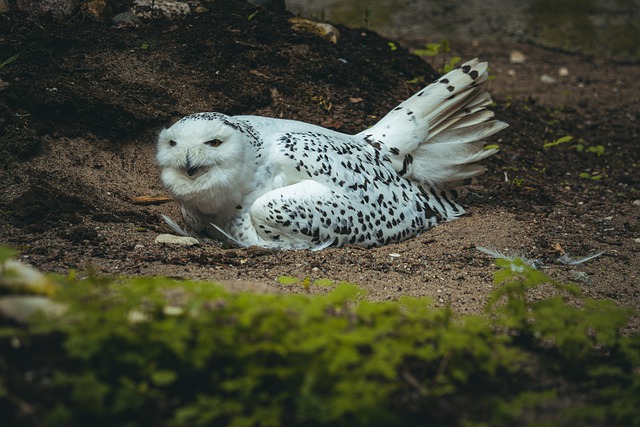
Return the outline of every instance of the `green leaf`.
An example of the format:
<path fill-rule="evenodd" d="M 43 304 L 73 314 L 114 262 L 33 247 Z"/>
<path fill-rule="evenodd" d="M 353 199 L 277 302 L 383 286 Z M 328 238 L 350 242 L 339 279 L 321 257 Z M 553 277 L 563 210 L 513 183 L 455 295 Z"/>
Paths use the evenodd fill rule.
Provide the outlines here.
<path fill-rule="evenodd" d="M 162 387 L 167 386 L 173 383 L 177 378 L 177 373 L 171 370 L 158 370 L 151 375 L 151 380 L 155 386 Z"/>
<path fill-rule="evenodd" d="M 423 78 L 424 77 L 420 76 L 409 80 L 404 81 L 408 84 L 416 84 L 421 83 L 423 82 Z"/>
<path fill-rule="evenodd" d="M 21 54 L 16 54 L 5 60 L 1 63 L 0 64 L 0 68 L 2 68 L 16 61 L 20 55 Z"/>
<path fill-rule="evenodd" d="M 293 285 L 299 283 L 300 281 L 298 278 L 290 276 L 281 276 L 277 279 L 280 284 L 287 286 Z"/>
<path fill-rule="evenodd" d="M 543 146 L 544 150 L 573 140 L 573 136 L 565 136 L 560 138 L 559 138 L 554 141 L 545 143 Z"/>
<path fill-rule="evenodd" d="M 449 59 L 449 60 L 444 66 L 442 70 L 443 73 L 447 73 L 453 70 L 456 66 L 461 60 L 461 57 L 455 56 Z"/>
<path fill-rule="evenodd" d="M 259 11 L 260 10 L 257 10 L 255 11 L 248 16 L 247 19 L 249 22 L 251 21 L 258 15 Z"/>
<path fill-rule="evenodd" d="M 2 263 L 7 260 L 11 258 L 14 258 L 18 253 L 17 251 L 12 248 L 4 246 L 0 246 L 0 263 Z"/>
<path fill-rule="evenodd" d="M 442 45 L 439 43 L 428 43 L 425 45 L 426 49 L 417 49 L 413 51 L 414 54 L 420 56 L 426 56 L 433 57 L 438 55 L 442 50 Z"/>
<path fill-rule="evenodd" d="M 334 285 L 334 281 L 332 281 L 331 279 L 323 278 L 322 278 L 315 281 L 314 284 L 318 286 L 330 286 Z"/>
<path fill-rule="evenodd" d="M 587 149 L 587 152 L 595 153 L 598 157 L 604 154 L 605 150 L 604 146 L 602 145 L 598 145 L 596 146 L 592 146 Z"/>

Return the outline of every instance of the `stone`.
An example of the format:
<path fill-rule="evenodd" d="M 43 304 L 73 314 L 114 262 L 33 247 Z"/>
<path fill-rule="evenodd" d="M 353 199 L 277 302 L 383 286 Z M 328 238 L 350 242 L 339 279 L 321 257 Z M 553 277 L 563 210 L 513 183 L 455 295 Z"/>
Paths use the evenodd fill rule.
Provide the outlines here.
<path fill-rule="evenodd" d="M 540 82 L 541 82 L 545 84 L 553 84 L 557 83 L 557 80 L 553 77 L 547 74 L 542 74 L 540 77 Z"/>
<path fill-rule="evenodd" d="M 160 234 L 155 238 L 155 242 L 159 244 L 163 244 L 183 246 L 191 246 L 198 245 L 200 242 L 196 238 L 188 236 L 179 236 L 168 234 Z"/>
<path fill-rule="evenodd" d="M 522 52 L 517 50 L 514 50 L 510 52 L 510 62 L 513 64 L 520 64 L 525 63 L 526 59 L 526 57 Z"/>
<path fill-rule="evenodd" d="M 289 21 L 292 25 L 292 29 L 296 31 L 302 31 L 317 35 L 335 44 L 337 44 L 339 40 L 340 34 L 337 28 L 330 24 L 297 17 L 289 18 Z"/>
<path fill-rule="evenodd" d="M 89 0 L 81 4 L 81 8 L 89 15 L 96 20 L 104 22 L 108 21 L 113 13 L 112 9 L 109 4 L 108 0 Z"/>
<path fill-rule="evenodd" d="M 590 278 L 588 273 L 581 271 L 575 270 L 571 270 L 570 269 L 569 274 L 572 280 L 578 281 L 587 284 L 591 284 L 591 278 Z"/>
<path fill-rule="evenodd" d="M 189 4 L 185 2 L 170 0 L 134 0 L 131 12 L 139 18 L 146 19 L 156 19 L 162 17 L 167 19 L 174 20 L 191 14 L 191 8 Z"/>

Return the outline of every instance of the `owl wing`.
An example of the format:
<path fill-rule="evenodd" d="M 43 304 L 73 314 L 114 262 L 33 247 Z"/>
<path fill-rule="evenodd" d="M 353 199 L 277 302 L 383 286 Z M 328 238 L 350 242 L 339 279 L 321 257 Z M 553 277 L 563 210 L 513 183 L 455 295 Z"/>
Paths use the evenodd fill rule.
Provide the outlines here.
<path fill-rule="evenodd" d="M 223 231 L 229 238 L 242 246 L 256 246 L 286 249 L 312 249 L 317 250 L 332 246 L 341 246 L 349 244 L 366 247 L 378 246 L 402 240 L 418 234 L 436 223 L 436 218 L 425 218 L 424 214 L 407 206 L 394 208 L 399 215 L 395 217 L 364 200 L 313 180 L 305 180 L 298 183 L 273 190 L 256 199 L 249 211 L 235 218 L 228 231 Z M 401 214 L 404 210 L 408 215 Z"/>
<path fill-rule="evenodd" d="M 321 249 L 329 246 L 348 243 L 353 230 L 353 218 L 357 218 L 357 212 L 353 202 L 347 197 L 334 191 L 324 184 L 311 180 L 303 181 L 271 191 L 256 199 L 248 211 L 233 220 L 230 229 L 224 231 L 230 239 L 243 246 L 256 246 L 290 249 Z"/>

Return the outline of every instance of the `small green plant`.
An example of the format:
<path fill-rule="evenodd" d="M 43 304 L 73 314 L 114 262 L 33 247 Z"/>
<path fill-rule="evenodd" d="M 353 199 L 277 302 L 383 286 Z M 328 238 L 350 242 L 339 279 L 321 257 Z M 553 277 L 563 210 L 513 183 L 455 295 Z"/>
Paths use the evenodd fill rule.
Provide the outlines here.
<path fill-rule="evenodd" d="M 425 49 L 417 49 L 412 52 L 419 56 L 436 57 L 440 56 L 442 61 L 438 71 L 440 74 L 444 74 L 454 69 L 457 64 L 461 61 L 461 57 L 457 56 L 449 56 L 451 50 L 449 41 L 447 39 L 443 39 L 441 43 L 429 43 L 425 44 Z"/>
<path fill-rule="evenodd" d="M 16 54 L 12 56 L 0 63 L 0 68 L 2 68 L 14 62 L 19 58 L 20 54 Z"/>
<path fill-rule="evenodd" d="M 544 143 L 543 147 L 546 151 L 547 150 L 552 147 L 554 147 L 571 141 L 575 138 L 572 136 L 567 135 L 559 138 L 553 141 Z"/>
<path fill-rule="evenodd" d="M 6 261 L 16 256 L 18 253 L 15 249 L 8 247 L 4 246 L 0 246 L 0 266 L 3 266 Z M 2 274 L 0 271 L 0 275 Z"/>
<path fill-rule="evenodd" d="M 419 76 L 412 79 L 411 79 L 404 81 L 408 84 L 424 84 L 424 80 L 425 80 L 424 76 Z"/>
<path fill-rule="evenodd" d="M 599 157 L 603 155 L 605 151 L 605 149 L 603 145 L 597 145 L 595 146 L 591 146 L 587 148 L 587 152 L 594 153 Z"/>
<path fill-rule="evenodd" d="M 301 284 L 300 285 L 307 289 L 311 286 L 332 286 L 336 284 L 333 280 L 324 278 L 317 279 L 312 281 L 308 276 L 301 280 L 296 277 L 290 276 L 278 276 L 278 282 L 283 285 L 288 286 Z"/>
<path fill-rule="evenodd" d="M 310 99 L 323 111 L 327 113 L 331 113 L 331 112 L 333 105 L 331 101 L 325 98 L 321 95 L 310 95 Z"/>
<path fill-rule="evenodd" d="M 389 41 L 388 44 L 389 47 L 391 51 L 396 51 L 398 49 L 397 45 L 393 42 Z"/>
<path fill-rule="evenodd" d="M 495 289 L 489 296 L 484 315 L 457 315 L 448 308 L 436 308 L 429 299 L 403 297 L 397 301 L 371 302 L 357 285 L 339 284 L 325 295 L 233 293 L 211 283 L 140 277 L 111 279 L 92 277 L 80 280 L 52 276 L 57 283 L 55 301 L 67 307 L 65 314 L 51 317 L 36 316 L 26 325 L 0 328 L 0 407 L 4 425 L 55 426 L 151 425 L 160 427 L 239 426 L 398 426 L 421 425 L 479 426 L 548 425 L 636 425 L 640 415 L 640 335 L 636 332 L 620 333 L 634 312 L 617 307 L 612 301 L 587 298 L 577 287 L 559 283 L 519 259 L 499 259 L 494 279 Z M 12 255 L 0 250 L 0 259 Z"/>
<path fill-rule="evenodd" d="M 514 182 L 512 183 L 518 187 L 521 187 L 523 183 L 527 180 L 524 178 L 513 178 L 512 182 Z"/>
<path fill-rule="evenodd" d="M 593 180 L 597 181 L 602 179 L 603 176 L 601 174 L 597 173 L 593 173 L 593 174 L 587 172 L 583 172 L 579 174 L 579 177 L 585 179 Z"/>
<path fill-rule="evenodd" d="M 594 146 L 590 146 L 586 148 L 586 152 L 595 154 L 599 157 L 605 154 L 605 147 L 602 145 L 596 145 Z M 585 146 L 583 143 L 579 143 L 573 146 L 577 152 L 584 152 L 585 150 Z"/>
<path fill-rule="evenodd" d="M 449 42 L 447 39 L 443 39 L 441 43 L 429 43 L 425 44 L 425 49 L 416 49 L 413 53 L 419 56 L 435 57 L 441 54 L 449 54 L 451 50 Z"/>
<path fill-rule="evenodd" d="M 259 13 L 259 9 L 256 9 L 255 11 L 248 15 L 247 19 L 250 23 Z"/>

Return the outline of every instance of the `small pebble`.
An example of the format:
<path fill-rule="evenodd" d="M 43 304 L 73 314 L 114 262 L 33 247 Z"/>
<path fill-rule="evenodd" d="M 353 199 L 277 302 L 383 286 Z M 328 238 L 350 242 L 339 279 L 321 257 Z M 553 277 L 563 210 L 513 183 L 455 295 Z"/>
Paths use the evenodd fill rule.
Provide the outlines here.
<path fill-rule="evenodd" d="M 569 273 L 572 280 L 574 280 L 585 283 L 586 284 L 591 284 L 591 279 L 587 273 L 582 271 L 572 270 Z"/>
<path fill-rule="evenodd" d="M 168 234 L 160 234 L 155 238 L 155 242 L 159 244 L 165 244 L 187 246 L 191 246 L 196 245 L 200 243 L 196 238 L 188 236 L 179 236 Z"/>
<path fill-rule="evenodd" d="M 547 74 L 544 74 L 540 76 L 540 82 L 547 84 L 554 84 L 558 81 L 555 78 Z"/>
<path fill-rule="evenodd" d="M 510 62 L 514 64 L 520 64 L 525 62 L 526 61 L 526 57 L 522 52 L 517 50 L 514 50 L 510 52 Z"/>
<path fill-rule="evenodd" d="M 140 20 L 137 16 L 130 12 L 123 12 L 125 13 L 120 13 L 113 16 L 112 21 L 112 25 L 117 28 L 137 27 L 142 24 Z"/>
<path fill-rule="evenodd" d="M 558 75 L 561 77 L 566 77 L 570 75 L 569 71 L 567 67 L 560 67 L 558 71 Z"/>

